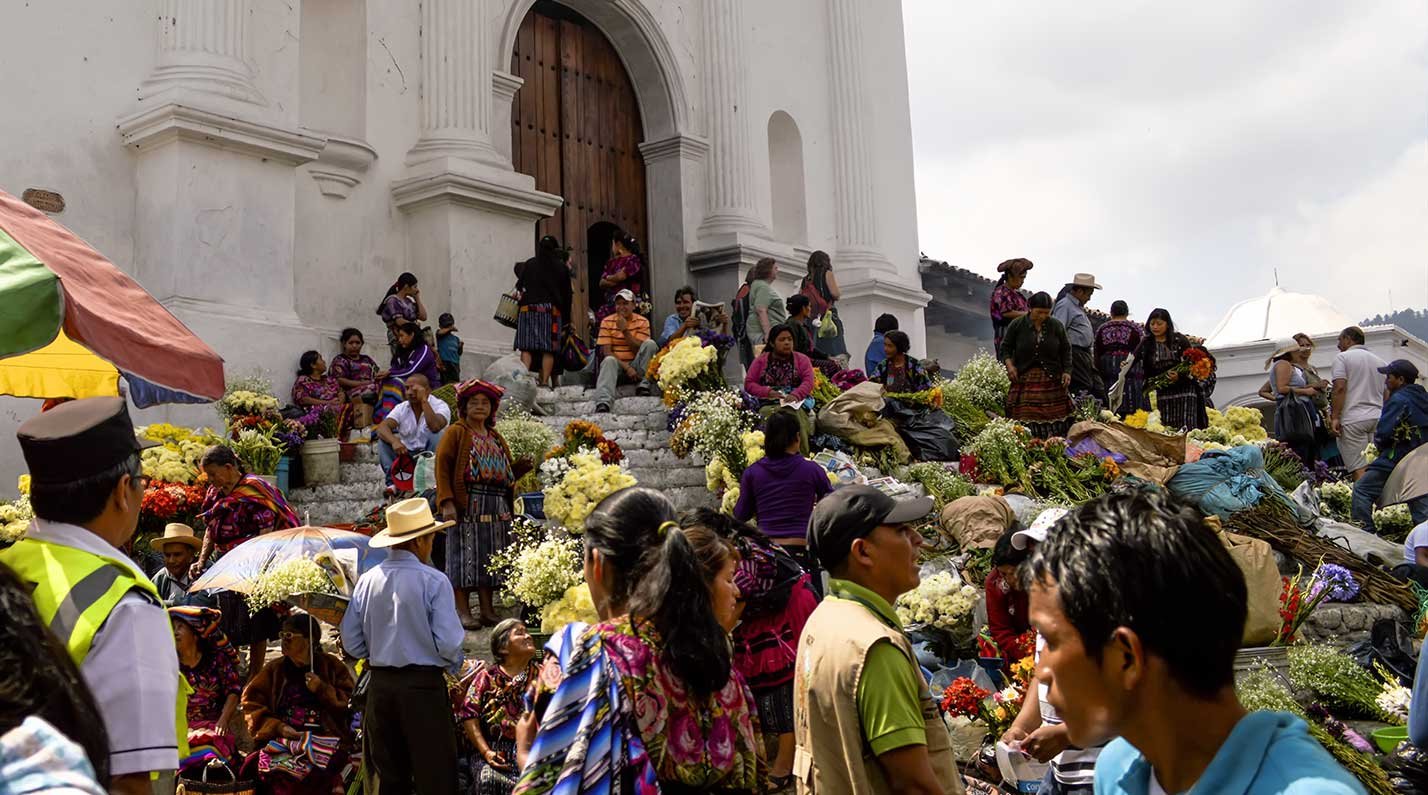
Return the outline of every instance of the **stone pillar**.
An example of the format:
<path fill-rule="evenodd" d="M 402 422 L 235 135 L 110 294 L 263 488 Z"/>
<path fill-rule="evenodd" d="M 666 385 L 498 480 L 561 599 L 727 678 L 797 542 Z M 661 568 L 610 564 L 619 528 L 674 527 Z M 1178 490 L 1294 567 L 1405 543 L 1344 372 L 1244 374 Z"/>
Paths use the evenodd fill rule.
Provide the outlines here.
<path fill-rule="evenodd" d="M 484 3 L 473 0 L 421 0 L 421 116 L 422 130 L 420 138 L 407 157 L 407 165 L 414 165 L 443 158 L 463 159 L 510 168 L 492 142 L 492 94 L 491 37 Z"/>
<path fill-rule="evenodd" d="M 850 265 L 882 270 L 895 270 L 879 246 L 874 186 L 871 176 L 871 150 L 864 117 L 870 107 L 865 88 L 864 27 L 861 22 L 861 0 L 830 0 L 830 42 L 831 107 L 836 219 L 838 247 L 835 258 L 838 267 Z"/>
<path fill-rule="evenodd" d="M 248 61 L 245 37 L 250 0 L 161 0 L 159 19 L 159 55 L 153 74 L 140 86 L 140 99 L 145 100 L 172 89 L 188 89 L 261 105 L 267 103 L 253 83 L 253 70 Z"/>
<path fill-rule="evenodd" d="M 741 0 L 704 0 L 703 7 L 706 99 L 708 108 L 710 148 L 707 173 L 707 213 L 700 232 L 710 234 L 764 231 L 764 225 L 758 218 L 755 200 L 749 121 L 746 100 L 747 95 Z"/>

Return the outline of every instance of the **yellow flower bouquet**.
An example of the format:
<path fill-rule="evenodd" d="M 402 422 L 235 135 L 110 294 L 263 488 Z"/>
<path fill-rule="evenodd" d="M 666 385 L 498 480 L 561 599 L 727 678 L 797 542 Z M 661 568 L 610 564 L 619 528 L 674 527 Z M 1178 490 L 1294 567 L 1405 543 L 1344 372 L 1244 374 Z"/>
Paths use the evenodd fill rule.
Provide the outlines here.
<path fill-rule="evenodd" d="M 570 466 L 559 480 L 545 489 L 544 511 L 547 517 L 557 522 L 573 534 L 583 533 L 583 523 L 598 503 L 611 493 L 635 485 L 637 481 L 629 472 L 623 461 L 619 464 L 604 464 L 597 452 L 585 448 L 569 457 Z"/>
<path fill-rule="evenodd" d="M 713 345 L 706 346 L 696 337 L 686 337 L 671 346 L 660 361 L 657 378 L 657 382 L 664 395 L 666 405 L 673 405 L 677 402 L 686 401 L 699 392 L 723 387 L 724 383 L 718 368 L 718 351 Z"/>

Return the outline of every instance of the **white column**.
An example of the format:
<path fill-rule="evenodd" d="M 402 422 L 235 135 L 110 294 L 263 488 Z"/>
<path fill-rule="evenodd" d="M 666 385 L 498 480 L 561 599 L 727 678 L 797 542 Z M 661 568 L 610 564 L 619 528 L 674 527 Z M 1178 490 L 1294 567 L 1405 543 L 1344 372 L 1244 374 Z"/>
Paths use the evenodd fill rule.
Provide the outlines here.
<path fill-rule="evenodd" d="M 266 104 L 253 82 L 253 70 L 247 58 L 246 31 L 250 0 L 161 0 L 159 18 L 159 53 L 154 71 L 141 87 L 140 98 L 147 99 L 172 89 L 188 89 L 259 104 Z"/>
<path fill-rule="evenodd" d="M 747 95 L 741 0 L 706 0 L 703 4 L 705 35 L 705 81 L 709 120 L 710 149 L 707 174 L 707 214 L 701 229 L 705 234 L 763 230 L 764 226 L 758 219 L 753 191 L 753 170 L 748 112 L 745 102 Z"/>
<path fill-rule="evenodd" d="M 839 264 L 859 264 L 870 267 L 893 268 L 879 248 L 874 189 L 871 173 L 871 150 L 864 119 L 870 107 L 864 85 L 865 63 L 860 0 L 830 0 L 830 48 L 835 198 L 838 249 L 836 258 Z"/>
<path fill-rule="evenodd" d="M 421 0 L 421 98 L 422 132 L 419 140 L 407 156 L 408 166 L 442 158 L 471 160 L 508 167 L 492 143 L 492 70 L 489 56 L 490 44 L 485 3 L 477 0 Z"/>

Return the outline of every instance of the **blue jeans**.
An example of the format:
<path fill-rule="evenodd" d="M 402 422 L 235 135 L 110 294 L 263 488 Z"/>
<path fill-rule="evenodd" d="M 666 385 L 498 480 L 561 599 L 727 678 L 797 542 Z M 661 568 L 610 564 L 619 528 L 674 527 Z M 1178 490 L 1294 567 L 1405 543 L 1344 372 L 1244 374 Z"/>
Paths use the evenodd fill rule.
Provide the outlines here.
<path fill-rule="evenodd" d="M 385 477 L 386 485 L 391 487 L 392 481 L 390 472 L 397 456 L 393 447 L 382 438 L 377 437 L 376 441 L 380 465 Z M 431 434 L 428 438 L 426 446 L 423 450 L 410 450 L 414 454 L 422 452 L 435 452 L 440 439 L 447 428 L 443 427 L 441 431 Z"/>
<path fill-rule="evenodd" d="M 1392 471 L 1370 466 L 1354 486 L 1350 516 L 1368 532 L 1376 532 L 1372 518 L 1375 501 L 1379 498 Z M 1428 494 L 1408 501 L 1407 504 L 1415 526 L 1428 520 Z"/>

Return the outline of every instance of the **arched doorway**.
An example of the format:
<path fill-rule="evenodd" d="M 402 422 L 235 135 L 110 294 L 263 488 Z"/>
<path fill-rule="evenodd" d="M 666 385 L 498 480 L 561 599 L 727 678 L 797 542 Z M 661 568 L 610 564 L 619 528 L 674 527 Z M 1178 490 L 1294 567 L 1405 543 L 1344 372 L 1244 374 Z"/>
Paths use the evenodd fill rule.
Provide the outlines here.
<path fill-rule="evenodd" d="M 643 126 L 634 88 L 617 51 L 596 26 L 571 9 L 549 0 L 538 0 L 525 17 L 516 33 L 510 72 L 525 80 L 512 105 L 512 156 L 515 169 L 534 178 L 537 189 L 562 196 L 565 202 L 554 215 L 538 223 L 536 235 L 554 235 L 569 247 L 576 272 L 576 302 L 572 308 L 577 329 L 583 331 L 588 308 L 601 302 L 597 278 L 609 253 L 610 229 L 617 226 L 642 242 L 648 239 L 645 168 L 638 146 L 644 139 Z"/>

